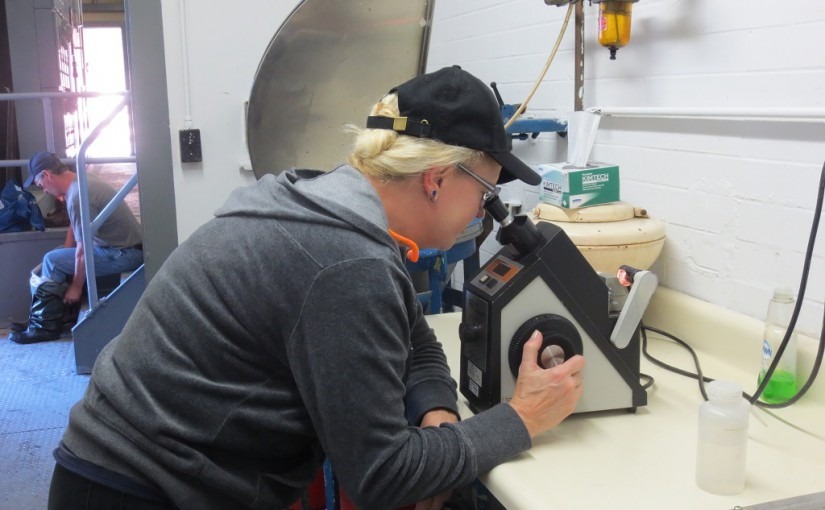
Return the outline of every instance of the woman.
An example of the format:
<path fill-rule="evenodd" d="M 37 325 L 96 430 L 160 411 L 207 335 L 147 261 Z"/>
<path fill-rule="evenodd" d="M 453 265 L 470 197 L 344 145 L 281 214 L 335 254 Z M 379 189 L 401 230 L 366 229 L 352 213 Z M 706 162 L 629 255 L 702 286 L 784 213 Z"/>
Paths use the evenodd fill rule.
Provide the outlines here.
<path fill-rule="evenodd" d="M 554 426 L 572 412 L 581 393 L 581 356 L 549 371 L 536 366 L 539 334 L 528 343 L 513 400 L 459 423 L 455 387 L 440 345 L 427 325 L 398 247 L 399 239 L 413 257 L 418 245 L 448 249 L 474 216 L 482 216 L 482 198 L 492 184 L 518 178 L 535 183 L 536 173 L 512 156 L 495 98 L 483 83 L 456 66 L 418 77 L 396 88 L 376 105 L 364 131 L 358 131 L 350 163 L 330 172 L 290 171 L 235 191 L 216 216 L 176 249 L 149 285 L 121 334 L 100 353 L 85 398 L 72 409 L 69 426 L 57 451 L 49 509 L 70 509 L 90 491 L 108 497 L 129 499 L 134 508 L 271 509 L 288 507 L 310 482 L 326 456 L 344 490 L 360 509 L 387 509 L 417 501 L 417 509 L 440 508 L 448 492 L 529 447 L 532 437 Z M 90 508 L 118 508 L 104 503 Z"/>

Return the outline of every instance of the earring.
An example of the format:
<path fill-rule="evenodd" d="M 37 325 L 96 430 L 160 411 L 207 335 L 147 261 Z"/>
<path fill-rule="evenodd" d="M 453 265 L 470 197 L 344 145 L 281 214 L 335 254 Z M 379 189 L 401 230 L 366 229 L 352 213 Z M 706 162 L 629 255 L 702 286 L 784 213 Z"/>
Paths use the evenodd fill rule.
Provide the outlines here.
<path fill-rule="evenodd" d="M 437 190 L 432 190 L 431 194 L 430 199 L 432 202 L 436 202 L 437 200 Z"/>

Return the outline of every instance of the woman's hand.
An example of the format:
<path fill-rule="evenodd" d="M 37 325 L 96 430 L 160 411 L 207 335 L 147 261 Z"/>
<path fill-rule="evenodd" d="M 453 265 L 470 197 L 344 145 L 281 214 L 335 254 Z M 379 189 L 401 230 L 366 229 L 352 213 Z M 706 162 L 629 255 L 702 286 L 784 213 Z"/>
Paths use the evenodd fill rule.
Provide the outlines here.
<path fill-rule="evenodd" d="M 421 421 L 420 426 L 422 428 L 433 426 L 437 427 L 444 423 L 454 423 L 458 422 L 458 417 L 452 412 L 445 409 L 436 409 L 426 412 Z"/>
<path fill-rule="evenodd" d="M 427 499 L 416 503 L 414 509 L 417 510 L 441 510 L 443 506 L 450 498 L 452 494 L 451 490 Z"/>
<path fill-rule="evenodd" d="M 537 330 L 524 345 L 522 360 L 513 397 L 509 403 L 521 418 L 525 424 L 531 437 L 554 427 L 573 412 L 577 402 L 583 392 L 582 381 L 582 371 L 585 365 L 585 359 L 579 355 L 573 356 L 562 364 L 549 369 L 542 368 L 537 362 L 539 350 L 542 344 L 542 334 Z"/>

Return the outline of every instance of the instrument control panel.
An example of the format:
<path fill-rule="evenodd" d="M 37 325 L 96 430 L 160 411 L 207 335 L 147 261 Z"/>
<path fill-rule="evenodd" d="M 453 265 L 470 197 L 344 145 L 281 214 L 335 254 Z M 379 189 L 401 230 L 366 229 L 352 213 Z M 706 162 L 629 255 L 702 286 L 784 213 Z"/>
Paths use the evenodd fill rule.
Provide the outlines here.
<path fill-rule="evenodd" d="M 522 265 L 503 256 L 498 255 L 485 265 L 473 280 L 477 288 L 490 296 L 492 296 L 524 268 Z"/>

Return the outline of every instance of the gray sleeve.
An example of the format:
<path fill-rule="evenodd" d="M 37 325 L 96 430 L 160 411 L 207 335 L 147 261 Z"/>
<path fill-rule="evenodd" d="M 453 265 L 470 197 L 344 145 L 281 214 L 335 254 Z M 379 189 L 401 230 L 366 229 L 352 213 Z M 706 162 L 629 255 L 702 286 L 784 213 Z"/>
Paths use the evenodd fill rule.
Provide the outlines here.
<path fill-rule="evenodd" d="M 434 333 L 425 320 L 419 304 L 415 308 L 415 317 L 411 335 L 411 358 L 409 374 L 406 380 L 405 410 L 408 422 L 413 425 L 418 425 L 426 412 L 435 409 L 445 409 L 451 411 L 458 416 L 456 385 L 450 374 L 449 367 L 441 344 L 437 341 Z"/>
<path fill-rule="evenodd" d="M 289 363 L 298 387 L 325 452 L 344 490 L 360 509 L 385 509 L 412 503 L 471 482 L 480 472 L 502 462 L 531 445 L 526 429 L 512 409 L 504 405 L 458 424 L 422 429 L 408 425 L 405 415 L 405 377 L 410 353 L 412 328 L 407 305 L 414 296 L 406 296 L 406 275 L 397 267 L 384 260 L 361 260 L 341 263 L 320 273 L 308 293 L 297 325 L 288 342 Z"/>

